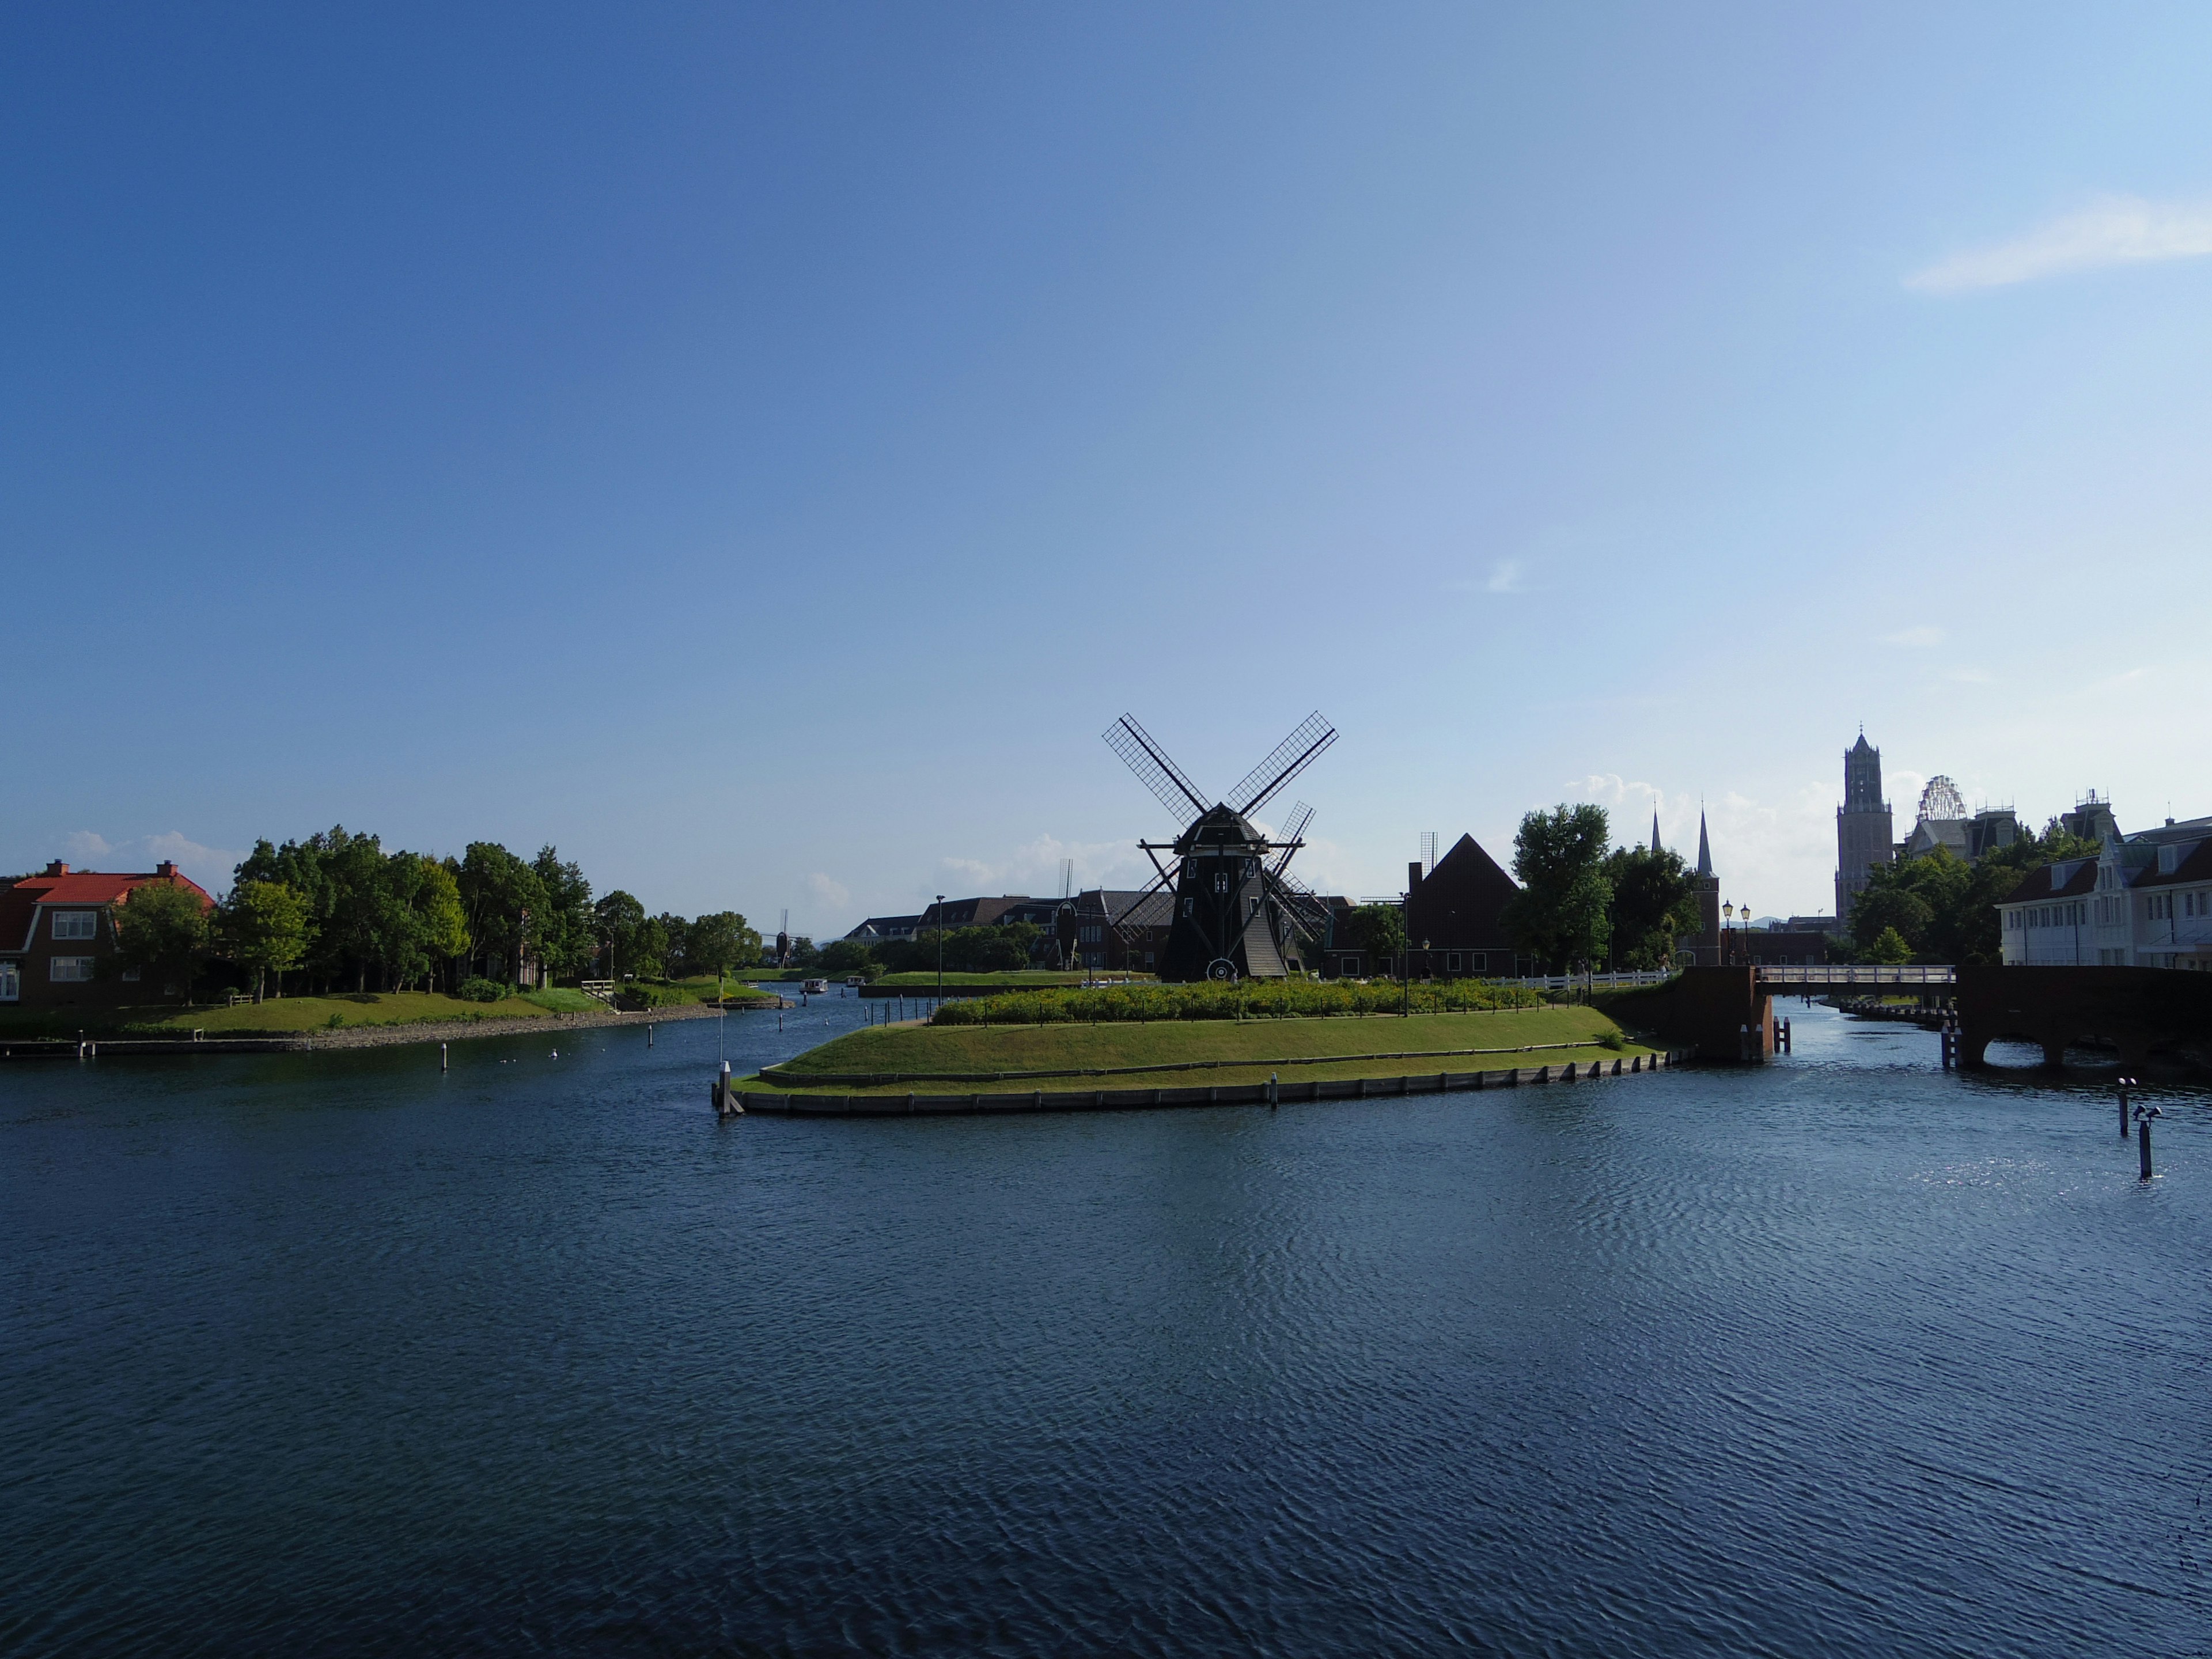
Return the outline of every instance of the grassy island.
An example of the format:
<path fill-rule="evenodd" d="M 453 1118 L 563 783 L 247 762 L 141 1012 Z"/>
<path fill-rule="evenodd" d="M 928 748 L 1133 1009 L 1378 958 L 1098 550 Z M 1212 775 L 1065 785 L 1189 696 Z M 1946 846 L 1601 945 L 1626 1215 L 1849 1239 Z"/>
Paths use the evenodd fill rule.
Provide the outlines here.
<path fill-rule="evenodd" d="M 1285 1082 L 1540 1066 L 1651 1054 L 1598 1009 L 1572 1006 L 1392 1016 L 1003 1025 L 912 1024 L 869 1028 L 836 1039 L 748 1081 L 748 1088 L 833 1089 L 843 1093 L 967 1092 L 990 1086 L 1060 1088 L 1259 1083 L 1277 1072 Z"/>

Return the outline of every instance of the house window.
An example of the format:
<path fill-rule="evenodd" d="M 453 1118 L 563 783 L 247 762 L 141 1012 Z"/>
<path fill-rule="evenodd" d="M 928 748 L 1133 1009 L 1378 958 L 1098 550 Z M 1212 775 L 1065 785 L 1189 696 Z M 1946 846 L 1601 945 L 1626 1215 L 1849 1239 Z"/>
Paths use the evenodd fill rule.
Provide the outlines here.
<path fill-rule="evenodd" d="M 20 974 L 18 963 L 12 962 L 0 962 L 0 1002 L 13 1002 L 20 1000 Z"/>
<path fill-rule="evenodd" d="M 49 958 L 49 978 L 52 982 L 88 982 L 92 980 L 94 958 L 88 956 L 58 956 Z"/>
<path fill-rule="evenodd" d="M 1155 956 L 1153 951 L 1148 951 L 1144 953 L 1144 963 L 1146 968 L 1152 968 L 1155 962 Z"/>
<path fill-rule="evenodd" d="M 91 940 L 96 938 L 98 911 L 58 911 L 53 914 L 52 936 L 55 940 Z"/>
<path fill-rule="evenodd" d="M 1446 969 L 1449 973 L 1456 974 L 1463 972 L 1462 954 L 1459 952 L 1448 952 L 1446 957 Z"/>

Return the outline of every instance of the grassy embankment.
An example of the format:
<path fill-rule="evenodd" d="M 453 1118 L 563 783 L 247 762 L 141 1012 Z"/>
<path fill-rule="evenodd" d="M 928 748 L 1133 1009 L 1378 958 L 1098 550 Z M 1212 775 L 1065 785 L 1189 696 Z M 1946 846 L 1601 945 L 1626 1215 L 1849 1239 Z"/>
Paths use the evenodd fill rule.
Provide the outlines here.
<path fill-rule="evenodd" d="M 328 1030 L 420 1024 L 473 1024 L 493 1019 L 542 1018 L 561 1014 L 605 1012 L 605 1004 L 574 988 L 550 988 L 514 994 L 490 1003 L 473 1002 L 430 992 L 356 993 L 266 999 L 260 1004 L 178 1006 L 174 1004 L 103 1009 L 0 1009 L 0 1036 L 20 1037 L 73 1037 L 79 1030 L 101 1036 L 183 1037 L 198 1030 L 209 1036 L 300 1036 Z M 684 1003 L 712 1002 L 716 988 L 709 976 L 674 985 Z M 733 998 L 767 1002 L 734 981 L 728 988 Z"/>
<path fill-rule="evenodd" d="M 1650 1054 L 1650 1048 L 1626 1038 L 1612 1019 L 1588 1006 L 1477 1012 L 1304 1018 L 989 1026 L 909 1024 L 869 1028 L 839 1037 L 777 1067 L 771 1080 L 749 1079 L 747 1085 L 852 1093 L 966 1092 L 1039 1087 L 1048 1091 L 1257 1083 L 1279 1072 L 1285 1081 L 1498 1070 Z M 836 1074 L 919 1074 L 915 1080 L 866 1085 L 811 1081 Z M 1082 1073 L 1057 1079 L 1008 1076 L 1035 1072 Z M 1438 1050 L 1511 1050 L 1443 1058 Z M 1608 1036 L 1620 1047 L 1569 1047 L 1605 1042 Z M 1135 1070 L 1171 1065 L 1175 1071 Z"/>
<path fill-rule="evenodd" d="M 1083 973 L 1040 970 L 1020 970 L 1006 972 L 944 973 L 941 981 L 949 988 L 995 987 L 1012 990 L 1046 988 L 1081 985 L 1085 981 Z M 939 982 L 934 969 L 881 975 L 870 983 L 904 989 L 930 991 Z M 1149 982 L 1151 975 L 1115 974 L 1109 976 L 1115 981 Z"/>

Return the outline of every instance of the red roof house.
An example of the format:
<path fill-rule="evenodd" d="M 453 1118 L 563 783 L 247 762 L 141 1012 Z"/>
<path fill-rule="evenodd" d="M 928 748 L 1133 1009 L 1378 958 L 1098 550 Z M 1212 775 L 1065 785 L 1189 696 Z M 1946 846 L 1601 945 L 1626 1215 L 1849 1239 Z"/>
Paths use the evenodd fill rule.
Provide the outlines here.
<path fill-rule="evenodd" d="M 113 911 L 140 888 L 158 884 L 181 887 L 212 909 L 212 897 L 166 860 L 149 872 L 114 873 L 75 871 L 58 860 L 39 873 L 0 880 L 0 1005 L 32 1007 L 112 1006 L 182 995 L 183 986 L 145 982 L 137 971 L 117 965 Z"/>

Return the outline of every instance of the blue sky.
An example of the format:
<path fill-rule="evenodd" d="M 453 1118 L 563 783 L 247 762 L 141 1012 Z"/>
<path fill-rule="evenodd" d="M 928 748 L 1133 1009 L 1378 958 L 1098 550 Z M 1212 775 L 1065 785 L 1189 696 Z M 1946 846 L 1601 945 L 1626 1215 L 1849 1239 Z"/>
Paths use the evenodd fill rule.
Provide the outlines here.
<path fill-rule="evenodd" d="M 1841 753 L 1862 723 L 1885 751 L 1901 834 L 1928 774 L 2039 821 L 2096 786 L 2129 825 L 2206 812 L 2212 388 L 2212 15 L 2199 8 L 421 7 L 16 10 L 0 58 L 0 512 L 14 710 L 0 727 L 0 867 L 131 866 L 167 852 L 216 881 L 243 848 L 341 822 L 424 850 L 549 842 L 656 909 L 736 908 L 824 934 L 939 892 L 1052 891 L 1062 856 L 1087 884 L 1134 875 L 1133 838 L 1170 827 L 1098 737 L 1127 708 L 1218 791 L 1315 707 L 1344 735 L 1296 790 L 1318 808 L 1305 873 L 1354 895 L 1396 890 L 1421 830 L 1472 831 L 1503 859 L 1527 808 L 1587 799 L 1690 844 L 1703 799 L 1728 893 L 1764 912 L 1828 908 Z"/>

